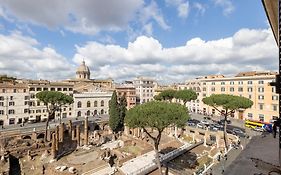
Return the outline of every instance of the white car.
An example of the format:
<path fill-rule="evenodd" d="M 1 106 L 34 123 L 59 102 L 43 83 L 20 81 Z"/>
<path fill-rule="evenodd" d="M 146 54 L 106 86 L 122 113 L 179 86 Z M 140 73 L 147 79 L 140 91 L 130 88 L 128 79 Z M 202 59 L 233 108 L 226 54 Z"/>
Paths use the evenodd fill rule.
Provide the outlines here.
<path fill-rule="evenodd" d="M 207 122 L 209 121 L 203 120 L 200 122 L 205 125 L 209 125 L 211 123 Z"/>
<path fill-rule="evenodd" d="M 257 127 L 253 129 L 254 131 L 263 132 L 264 130 L 265 129 L 261 127 Z"/>
<path fill-rule="evenodd" d="M 198 128 L 202 128 L 203 130 L 204 126 L 202 123 L 198 123 L 197 126 Z"/>

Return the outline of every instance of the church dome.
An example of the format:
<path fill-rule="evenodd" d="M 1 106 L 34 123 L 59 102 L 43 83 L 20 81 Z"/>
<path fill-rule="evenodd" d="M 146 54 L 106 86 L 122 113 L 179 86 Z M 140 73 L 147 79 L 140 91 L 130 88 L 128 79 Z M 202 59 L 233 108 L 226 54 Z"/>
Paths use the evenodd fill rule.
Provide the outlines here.
<path fill-rule="evenodd" d="M 76 78 L 79 79 L 90 79 L 90 70 L 88 66 L 87 67 L 84 60 L 81 65 L 77 68 L 76 74 Z"/>
<path fill-rule="evenodd" d="M 84 60 L 81 65 L 78 67 L 76 72 L 81 72 L 85 73 L 90 72 L 88 65 L 87 67 Z"/>

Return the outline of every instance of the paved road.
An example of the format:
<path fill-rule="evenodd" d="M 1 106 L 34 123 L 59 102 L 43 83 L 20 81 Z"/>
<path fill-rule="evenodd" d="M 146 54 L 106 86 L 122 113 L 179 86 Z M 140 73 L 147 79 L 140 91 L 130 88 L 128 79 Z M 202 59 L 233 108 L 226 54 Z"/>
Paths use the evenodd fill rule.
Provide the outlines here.
<path fill-rule="evenodd" d="M 33 131 L 35 127 L 35 130 L 41 130 L 45 129 L 45 127 L 46 123 L 44 122 L 38 122 L 40 123 L 24 124 L 24 126 L 18 125 L 12 125 L 4 126 L 4 130 L 2 127 L 0 130 L 2 133 L 11 131 L 12 132 L 18 132 L 25 133 Z M 88 118 L 89 122 L 99 122 L 108 121 L 109 117 L 108 115 L 99 115 L 101 116 L 94 117 L 90 117 Z M 78 118 L 64 118 L 63 117 L 62 122 L 67 123 L 70 119 L 74 123 L 82 122 L 86 119 L 84 117 L 80 117 Z M 58 120 L 54 120 L 56 121 L 51 121 L 49 122 L 50 128 L 53 128 L 59 124 L 61 122 Z"/>

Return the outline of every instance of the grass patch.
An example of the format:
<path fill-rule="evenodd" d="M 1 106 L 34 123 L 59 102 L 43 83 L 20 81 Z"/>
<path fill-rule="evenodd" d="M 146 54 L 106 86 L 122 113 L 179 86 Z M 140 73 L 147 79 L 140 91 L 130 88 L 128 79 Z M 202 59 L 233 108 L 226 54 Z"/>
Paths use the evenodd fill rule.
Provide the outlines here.
<path fill-rule="evenodd" d="M 126 152 L 131 154 L 138 155 L 141 153 L 142 149 L 140 147 L 136 146 L 135 146 L 129 145 L 131 146 L 126 146 L 120 149 L 122 150 L 119 151 L 124 152 Z"/>
<path fill-rule="evenodd" d="M 184 135 L 183 134 L 182 139 L 187 142 L 192 142 L 193 140 L 194 139 L 190 136 Z"/>

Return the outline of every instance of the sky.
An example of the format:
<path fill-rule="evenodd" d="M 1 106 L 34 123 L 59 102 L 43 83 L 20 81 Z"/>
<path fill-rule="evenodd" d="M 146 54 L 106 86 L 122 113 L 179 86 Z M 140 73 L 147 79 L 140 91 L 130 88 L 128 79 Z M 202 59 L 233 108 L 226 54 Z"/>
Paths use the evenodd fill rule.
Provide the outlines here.
<path fill-rule="evenodd" d="M 190 79 L 211 74 L 222 74 L 226 76 L 232 76 L 243 71 L 277 71 L 278 61 L 278 51 L 275 41 L 260 0 L 101 0 L 0 0 L 0 74 L 6 74 L 20 78 L 59 80 L 74 78 L 76 69 L 84 59 L 91 71 L 91 79 L 98 79 L 112 78 L 116 82 L 121 82 L 125 80 L 131 80 L 138 76 L 151 77 L 163 84 L 184 82 Z"/>

